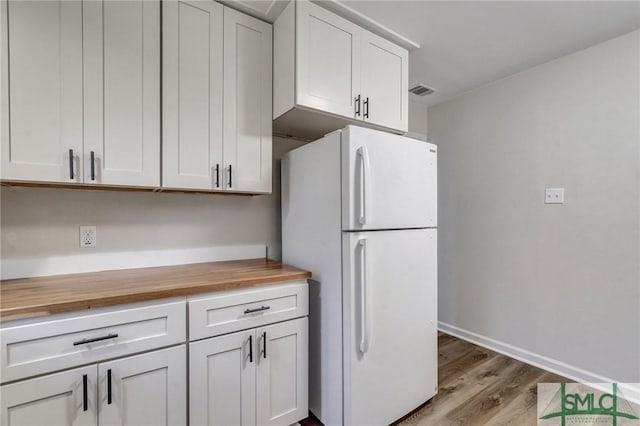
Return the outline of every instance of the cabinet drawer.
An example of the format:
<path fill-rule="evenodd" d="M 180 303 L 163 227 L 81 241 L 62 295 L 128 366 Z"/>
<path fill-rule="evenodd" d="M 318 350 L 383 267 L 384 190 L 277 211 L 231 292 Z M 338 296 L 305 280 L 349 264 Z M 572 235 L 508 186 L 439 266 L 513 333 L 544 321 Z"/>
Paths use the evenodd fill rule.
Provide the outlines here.
<path fill-rule="evenodd" d="M 189 337 L 191 341 L 290 319 L 308 315 L 308 288 L 306 282 L 292 283 L 259 288 L 244 289 L 218 293 L 211 295 L 189 299 Z"/>
<path fill-rule="evenodd" d="M 2 383 L 49 372 L 184 342 L 186 338 L 186 301 L 173 299 L 172 302 L 129 305 L 117 308 L 108 308 L 98 309 L 91 314 L 76 315 L 64 314 L 51 316 L 42 321 L 33 321 L 9 323 L 0 330 L 0 337 L 2 356 L 0 367 L 0 379 Z"/>

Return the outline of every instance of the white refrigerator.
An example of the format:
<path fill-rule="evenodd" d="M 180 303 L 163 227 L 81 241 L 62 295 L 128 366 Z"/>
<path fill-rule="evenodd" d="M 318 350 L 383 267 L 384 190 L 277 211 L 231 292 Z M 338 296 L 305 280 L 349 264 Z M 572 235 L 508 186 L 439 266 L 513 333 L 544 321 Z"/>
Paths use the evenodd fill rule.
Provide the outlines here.
<path fill-rule="evenodd" d="M 437 153 L 435 145 L 404 137 L 354 126 L 347 127 L 285 154 L 282 161 L 282 210 L 283 262 L 313 271 L 310 287 L 309 408 L 326 425 L 370 426 L 390 424 L 436 395 L 437 387 Z"/>

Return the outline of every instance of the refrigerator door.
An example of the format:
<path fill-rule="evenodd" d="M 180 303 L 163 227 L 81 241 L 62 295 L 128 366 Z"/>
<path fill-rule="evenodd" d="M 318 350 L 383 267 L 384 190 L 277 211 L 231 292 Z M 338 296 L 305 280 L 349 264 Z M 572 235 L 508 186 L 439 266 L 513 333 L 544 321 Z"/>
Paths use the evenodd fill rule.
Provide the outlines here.
<path fill-rule="evenodd" d="M 405 415 L 435 395 L 437 383 L 437 333 L 436 329 L 437 311 L 437 229 L 412 229 L 402 230 L 343 233 L 343 243 L 344 395 L 344 425 L 363 426 L 387 425 Z"/>
<path fill-rule="evenodd" d="M 435 145 L 412 139 L 379 131 L 348 125 L 342 132 L 341 148 L 342 152 L 342 230 L 394 229 L 432 227 L 437 226 L 437 151 Z"/>

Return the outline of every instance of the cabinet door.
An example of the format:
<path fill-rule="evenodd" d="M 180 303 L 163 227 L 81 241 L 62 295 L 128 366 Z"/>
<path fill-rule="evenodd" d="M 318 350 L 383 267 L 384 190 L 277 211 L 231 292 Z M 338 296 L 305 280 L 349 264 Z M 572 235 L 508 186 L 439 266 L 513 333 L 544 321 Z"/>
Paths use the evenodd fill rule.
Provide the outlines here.
<path fill-rule="evenodd" d="M 271 25 L 229 8 L 224 7 L 224 140 L 223 153 L 225 165 L 225 189 L 236 191 L 271 193 L 272 177 L 272 31 Z"/>
<path fill-rule="evenodd" d="M 189 405 L 190 423 L 194 425 L 247 426 L 256 424 L 255 409 L 256 390 L 255 385 L 256 363 L 258 355 L 255 339 L 254 329 L 196 342 L 189 345 Z"/>
<path fill-rule="evenodd" d="M 362 35 L 362 95 L 363 103 L 362 108 L 364 120 L 381 126 L 404 131 L 408 131 L 408 51 L 374 34 L 363 30 Z"/>
<path fill-rule="evenodd" d="M 84 31 L 84 115 L 85 119 L 84 136 L 84 182 L 113 185 L 144 186 L 157 187 L 160 180 L 160 0 L 136 0 L 132 1 L 83 1 Z M 92 151 L 94 159 L 92 168 L 91 155 Z"/>
<path fill-rule="evenodd" d="M 1 414 L 0 424 L 7 426 L 44 425 L 86 426 L 97 425 L 97 369 L 95 365 L 44 376 L 7 385 L 0 386 Z"/>
<path fill-rule="evenodd" d="M 186 346 L 180 346 L 151 352 L 104 363 L 98 364 L 99 390 L 99 413 L 101 425 L 173 426 L 186 425 Z"/>
<path fill-rule="evenodd" d="M 78 1 L 2 1 L 0 5 L 1 79 L 0 99 L 2 112 L 1 134 L 2 156 L 1 178 L 7 180 L 22 180 L 73 183 L 82 182 L 82 138 L 83 120 L 82 103 L 82 3 Z"/>
<path fill-rule="evenodd" d="M 223 50 L 223 6 L 215 1 L 163 1 L 163 133 L 162 186 L 170 188 L 203 189 L 222 189 L 223 166 L 222 162 Z"/>
<path fill-rule="evenodd" d="M 297 69 L 297 104 L 350 118 L 356 118 L 355 100 L 360 91 L 360 35 L 362 30 L 356 25 L 336 15 L 317 5 L 305 0 L 296 2 L 297 43 L 296 47 Z"/>
<path fill-rule="evenodd" d="M 257 406 L 256 411 L 258 425 L 289 425 L 307 417 L 308 413 L 308 322 L 307 318 L 296 319 L 257 329 L 256 336 L 259 342 L 259 354 L 256 377 Z"/>

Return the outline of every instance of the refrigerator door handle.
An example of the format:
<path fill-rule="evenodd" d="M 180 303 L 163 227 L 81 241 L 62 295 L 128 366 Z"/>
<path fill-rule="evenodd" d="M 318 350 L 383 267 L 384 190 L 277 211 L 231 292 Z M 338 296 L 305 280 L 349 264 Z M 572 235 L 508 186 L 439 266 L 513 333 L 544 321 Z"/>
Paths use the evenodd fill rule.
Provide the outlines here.
<path fill-rule="evenodd" d="M 362 238 L 358 242 L 360 249 L 361 256 L 360 263 L 360 338 L 359 349 L 361 353 L 365 353 L 369 350 L 370 332 L 370 328 L 368 322 L 369 318 L 368 309 L 367 284 L 366 250 L 366 238 Z"/>
<path fill-rule="evenodd" d="M 356 153 L 361 162 L 361 177 L 360 200 L 360 212 L 358 220 L 361 225 L 366 225 L 370 220 L 370 214 L 368 206 L 368 199 L 370 194 L 369 187 L 370 166 L 368 152 L 366 146 L 362 146 L 357 149 Z"/>

